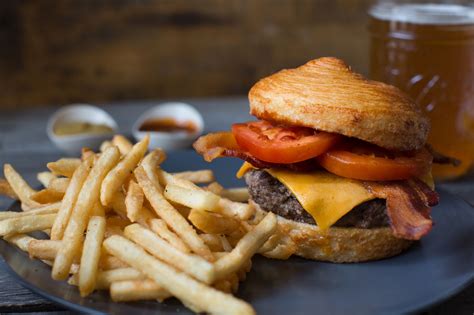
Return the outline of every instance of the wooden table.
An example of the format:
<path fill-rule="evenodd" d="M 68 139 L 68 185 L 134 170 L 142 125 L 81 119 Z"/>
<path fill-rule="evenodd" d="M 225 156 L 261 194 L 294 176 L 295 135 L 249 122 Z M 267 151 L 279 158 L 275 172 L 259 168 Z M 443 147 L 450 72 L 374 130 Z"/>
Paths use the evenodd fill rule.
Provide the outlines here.
<path fill-rule="evenodd" d="M 46 126 L 48 118 L 58 107 L 44 107 L 42 108 L 0 111 L 0 165 L 7 162 L 14 165 L 32 185 L 39 185 L 35 177 L 37 172 L 44 170 L 46 162 L 55 160 L 64 154 L 57 150 L 49 140 L 46 134 Z M 42 298 L 17 284 L 11 276 L 0 270 L 0 313 L 7 312 L 53 312 L 68 313 L 63 307 Z M 186 100 L 201 111 L 205 119 L 206 128 L 205 132 L 228 129 L 232 122 L 249 120 L 248 105 L 246 98 L 240 97 L 230 98 L 208 99 Z M 144 110 L 160 102 L 146 102 L 140 101 L 109 104 L 103 106 L 116 120 L 122 133 L 129 136 L 132 124 Z M 474 314 L 474 284 L 454 297 L 422 313 L 424 314 Z M 440 186 L 460 196 L 474 206 L 474 176 L 471 174 L 464 179 L 456 182 L 440 184 Z M 0 196 L 0 209 L 4 209 L 12 202 Z"/>

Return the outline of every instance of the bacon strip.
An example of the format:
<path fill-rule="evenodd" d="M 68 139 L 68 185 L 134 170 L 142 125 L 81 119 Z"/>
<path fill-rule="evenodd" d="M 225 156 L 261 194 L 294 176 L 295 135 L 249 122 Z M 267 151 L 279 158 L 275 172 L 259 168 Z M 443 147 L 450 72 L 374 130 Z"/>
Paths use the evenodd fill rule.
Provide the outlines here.
<path fill-rule="evenodd" d="M 249 153 L 241 149 L 236 142 L 231 132 L 216 132 L 218 133 L 213 133 L 200 137 L 193 145 L 194 149 L 200 154 L 203 155 L 204 159 L 209 162 L 220 157 L 234 157 L 239 158 L 248 162 L 257 168 L 283 168 L 299 172 L 306 172 L 320 168 L 317 162 L 313 160 L 307 160 L 302 162 L 287 164 L 272 163 L 263 161 L 253 156 Z"/>
<path fill-rule="evenodd" d="M 430 189 L 425 183 L 417 179 L 412 179 L 407 181 L 369 182 L 365 182 L 366 188 L 377 197 L 386 199 L 386 213 L 389 218 L 392 231 L 396 237 L 413 240 L 418 240 L 425 235 L 431 230 L 433 223 L 430 215 L 431 207 L 436 205 L 439 200 L 438 194 Z"/>

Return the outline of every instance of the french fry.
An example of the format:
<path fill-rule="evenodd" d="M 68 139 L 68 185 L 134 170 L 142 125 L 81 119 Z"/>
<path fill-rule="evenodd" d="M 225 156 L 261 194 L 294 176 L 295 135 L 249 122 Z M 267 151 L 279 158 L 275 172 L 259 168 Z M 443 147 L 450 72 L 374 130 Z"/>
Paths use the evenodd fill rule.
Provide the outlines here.
<path fill-rule="evenodd" d="M 81 153 L 81 161 L 83 161 L 87 159 L 91 156 L 95 155 L 95 153 L 89 148 L 82 148 Z"/>
<path fill-rule="evenodd" d="M 57 176 L 50 172 L 46 172 L 41 172 L 37 174 L 37 180 L 45 187 L 49 187 L 50 184 L 52 180 L 57 179 Z"/>
<path fill-rule="evenodd" d="M 128 219 L 133 222 L 137 222 L 140 217 L 143 215 L 141 214 L 143 206 L 144 196 L 143 192 L 140 186 L 136 182 L 132 180 L 130 181 L 127 193 L 125 200 L 127 215 Z"/>
<path fill-rule="evenodd" d="M 42 190 L 41 190 L 31 195 L 31 200 L 32 200 L 40 204 L 44 204 L 53 203 L 61 201 L 64 195 L 64 193 L 59 192 L 55 190 L 52 190 L 47 188 Z"/>
<path fill-rule="evenodd" d="M 191 251 L 187 245 L 173 232 L 169 230 L 165 222 L 161 219 L 153 218 L 148 221 L 148 224 L 151 230 L 163 239 L 179 250 L 185 253 L 190 253 Z"/>
<path fill-rule="evenodd" d="M 14 234 L 27 233 L 35 231 L 39 231 L 50 228 L 52 226 L 56 216 L 56 214 L 42 214 L 44 215 L 29 216 L 25 216 L 7 219 L 0 221 L 0 236 L 6 236 L 4 235 Z"/>
<path fill-rule="evenodd" d="M 126 237 L 138 244 L 154 256 L 159 259 L 188 274 L 196 279 L 208 284 L 212 283 L 214 279 L 214 269 L 212 264 L 199 256 L 194 255 L 182 252 L 162 239 L 151 231 L 136 224 L 125 227 L 124 233 Z"/>
<path fill-rule="evenodd" d="M 239 187 L 241 188 L 234 188 L 224 189 L 221 194 L 222 197 L 230 200 L 236 202 L 247 202 L 249 199 L 249 195 L 248 188 L 244 187 Z"/>
<path fill-rule="evenodd" d="M 157 189 L 150 180 L 144 171 L 143 167 L 139 166 L 135 170 L 134 174 L 146 197 L 148 199 L 156 213 L 171 227 L 196 254 L 200 255 L 211 262 L 213 258 L 210 250 L 198 235 L 194 229 L 178 211 L 174 208 L 170 204 Z"/>
<path fill-rule="evenodd" d="M 0 195 L 6 196 L 12 199 L 18 199 L 18 197 L 15 192 L 10 185 L 7 180 L 3 179 L 0 179 Z"/>
<path fill-rule="evenodd" d="M 215 262 L 216 274 L 216 279 L 222 279 L 240 269 L 245 262 L 251 258 L 276 230 L 277 226 L 277 221 L 275 216 L 273 213 L 269 212 L 262 221 L 243 237 L 232 251 Z"/>
<path fill-rule="evenodd" d="M 209 191 L 217 195 L 221 196 L 222 192 L 224 191 L 224 187 L 217 182 L 213 182 L 211 183 L 205 187 L 204 188 Z"/>
<path fill-rule="evenodd" d="M 105 227 L 106 222 L 104 217 L 100 216 L 92 216 L 89 221 L 83 249 L 79 271 L 79 289 L 81 296 L 86 296 L 93 292 L 95 288 L 98 268 L 102 245 L 103 239 L 104 239 Z"/>
<path fill-rule="evenodd" d="M 131 142 L 128 139 L 121 135 L 115 135 L 112 140 L 112 145 L 116 146 L 119 150 L 121 155 L 125 155 L 131 151 L 133 146 Z"/>
<path fill-rule="evenodd" d="M 161 163 L 166 159 L 166 155 L 164 151 L 160 149 L 155 149 L 146 156 L 145 157 L 142 162 L 141 165 L 150 180 L 158 191 L 162 192 L 163 190 L 162 186 L 161 186 L 158 172 L 158 168 Z"/>
<path fill-rule="evenodd" d="M 240 227 L 240 222 L 232 218 L 225 217 L 219 214 L 200 210 L 195 209 L 191 209 L 188 218 L 195 227 L 202 231 L 206 233 L 213 234 L 229 234 Z"/>
<path fill-rule="evenodd" d="M 148 280 L 143 280 L 121 281 L 112 283 L 110 287 L 110 294 L 113 301 L 118 302 L 127 302 L 143 300 L 157 300 L 161 302 L 168 298 L 172 295 L 164 289 L 155 282 L 147 279 Z"/>
<path fill-rule="evenodd" d="M 10 243 L 16 246 L 20 249 L 25 252 L 28 252 L 29 245 L 31 241 L 35 240 L 35 238 L 25 234 L 15 234 L 11 235 L 8 235 L 4 237 L 5 240 Z"/>
<path fill-rule="evenodd" d="M 42 207 L 36 208 L 32 210 L 26 212 L 4 211 L 0 212 L 0 220 L 22 217 L 38 215 L 50 214 L 54 214 L 58 212 L 60 205 L 59 203 L 53 203 L 55 204 L 46 205 Z"/>
<path fill-rule="evenodd" d="M 71 181 L 71 179 L 67 178 L 55 178 L 50 181 L 48 186 L 47 187 L 47 188 L 55 191 L 60 192 L 65 194 L 69 185 Z"/>
<path fill-rule="evenodd" d="M 222 246 L 225 252 L 229 252 L 233 249 L 227 238 L 223 235 L 219 235 L 220 240 L 222 244 Z"/>
<path fill-rule="evenodd" d="M 148 147 L 149 141 L 149 136 L 147 135 L 143 140 L 134 145 L 130 152 L 126 154 L 122 160 L 107 174 L 102 183 L 100 194 L 100 200 L 104 206 L 109 206 L 113 198 L 113 194 L 117 192 L 125 182 L 126 180 L 143 157 Z"/>
<path fill-rule="evenodd" d="M 116 256 L 144 274 L 173 295 L 182 301 L 186 305 L 196 312 L 206 312 L 212 314 L 237 314 L 241 315 L 248 314 L 255 314 L 255 312 L 249 304 L 230 295 L 221 292 L 205 285 L 199 282 L 148 254 L 141 248 L 137 245 L 120 236 L 113 236 L 103 242 L 108 252 Z"/>
<path fill-rule="evenodd" d="M 210 192 L 198 189 L 190 189 L 176 185 L 170 184 L 165 187 L 164 195 L 167 199 L 185 206 L 196 209 L 200 210 L 219 211 L 219 200 L 220 198 L 216 195 Z"/>
<path fill-rule="evenodd" d="M 81 164 L 81 160 L 76 158 L 63 158 L 53 162 L 51 162 L 47 163 L 47 167 L 53 174 L 70 178 L 73 174 L 77 167 Z"/>
<path fill-rule="evenodd" d="M 82 162 L 73 175 L 64 196 L 57 216 L 52 228 L 51 233 L 51 240 L 61 240 L 74 207 L 79 194 L 84 183 L 86 179 L 89 174 L 93 161 L 92 157 Z"/>
<path fill-rule="evenodd" d="M 206 169 L 206 170 L 191 171 L 187 171 L 175 173 L 172 174 L 174 177 L 188 180 L 196 184 L 199 183 L 209 183 L 215 180 L 214 173 L 210 170 Z"/>
<path fill-rule="evenodd" d="M 97 289 L 109 289 L 112 283 L 120 281 L 144 280 L 146 279 L 145 275 L 144 275 L 139 271 L 133 268 L 130 267 L 126 268 L 121 268 L 112 270 L 104 271 L 99 272 L 97 278 Z"/>
<path fill-rule="evenodd" d="M 205 243 L 213 252 L 220 252 L 224 251 L 223 245 L 218 235 L 212 234 L 199 234 L 199 236 Z"/>
<path fill-rule="evenodd" d="M 36 191 L 31 188 L 21 176 L 21 175 L 17 173 L 15 169 L 9 164 L 4 164 L 4 173 L 5 177 L 13 191 L 14 191 L 18 198 L 22 203 L 22 207 L 25 206 L 25 209 L 30 209 L 34 207 L 40 206 L 40 204 L 30 199 L 31 197 Z"/>
<path fill-rule="evenodd" d="M 96 202 L 93 207 L 91 211 L 91 216 L 96 216 L 105 217 L 106 210 L 105 209 L 100 202 Z"/>
<path fill-rule="evenodd" d="M 52 273 L 53 279 L 62 280 L 66 279 L 74 256 L 78 251 L 80 247 L 84 232 L 86 228 L 90 212 L 95 203 L 99 201 L 99 190 L 102 182 L 106 175 L 116 164 L 121 156 L 116 147 L 111 147 L 102 153 L 90 172 L 81 189 L 78 196 L 62 239 L 63 245 L 58 253 L 54 262 Z"/>
<path fill-rule="evenodd" d="M 29 244 L 28 248 L 28 252 L 31 258 L 37 258 L 43 260 L 47 260 L 54 261 L 55 258 L 58 251 L 61 246 L 61 241 L 43 240 L 32 240 Z"/>
<path fill-rule="evenodd" d="M 103 250 L 100 258 L 99 265 L 100 269 L 104 271 L 122 268 L 126 268 L 130 266 L 116 257 L 110 255 Z"/>
<path fill-rule="evenodd" d="M 223 198 L 219 198 L 219 202 L 217 207 L 212 208 L 208 206 L 205 210 L 222 213 L 224 215 L 230 217 L 234 217 L 238 218 L 242 220 L 246 220 L 250 218 L 255 212 L 255 208 L 249 205 L 250 204 L 236 202 Z M 160 169 L 158 172 L 161 181 L 165 186 L 172 185 L 180 186 L 180 187 L 195 191 L 206 191 L 202 188 L 185 179 L 178 178 Z M 216 195 L 209 191 L 207 191 L 208 194 L 212 194 L 217 197 Z"/>
<path fill-rule="evenodd" d="M 100 151 L 103 152 L 108 148 L 111 146 L 112 146 L 114 145 L 110 142 L 112 141 L 105 141 L 101 144 L 100 149 Z"/>

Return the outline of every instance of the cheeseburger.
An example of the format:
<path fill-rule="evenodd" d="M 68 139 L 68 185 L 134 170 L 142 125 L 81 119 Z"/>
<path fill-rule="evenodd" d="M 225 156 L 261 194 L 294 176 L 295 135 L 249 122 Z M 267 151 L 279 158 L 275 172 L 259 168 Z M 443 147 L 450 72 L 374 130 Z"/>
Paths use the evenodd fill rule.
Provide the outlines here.
<path fill-rule="evenodd" d="M 438 202 L 430 171 L 434 155 L 426 143 L 430 125 L 428 119 L 408 96 L 395 87 L 366 79 L 353 71 L 341 60 L 334 58 L 319 58 L 295 69 L 283 70 L 261 80 L 252 87 L 249 93 L 250 113 L 259 120 L 234 124 L 231 131 L 209 134 L 198 139 L 193 147 L 208 161 L 221 157 L 236 157 L 245 161 L 236 176 L 245 178 L 252 204 L 256 207 L 257 213 L 272 212 L 278 214 L 280 245 L 292 249 L 288 253 L 311 259 L 336 262 L 357 262 L 384 258 L 398 254 L 428 233 L 433 226 L 430 211 Z"/>

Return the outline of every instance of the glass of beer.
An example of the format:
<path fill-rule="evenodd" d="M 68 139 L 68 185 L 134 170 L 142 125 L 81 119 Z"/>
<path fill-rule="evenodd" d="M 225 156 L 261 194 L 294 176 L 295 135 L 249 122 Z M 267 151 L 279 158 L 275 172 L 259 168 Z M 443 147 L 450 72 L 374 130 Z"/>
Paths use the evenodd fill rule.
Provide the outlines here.
<path fill-rule="evenodd" d="M 456 167 L 449 165 L 433 165 L 433 173 L 436 179 L 448 179 L 457 177 L 467 172 L 474 162 L 474 2 L 454 1 L 439 3 L 433 0 L 428 3 L 420 1 L 380 1 L 370 9 L 371 57 L 370 73 L 372 78 L 398 87 L 409 94 L 431 119 L 431 131 L 428 141 L 436 151 L 461 160 L 461 165 Z"/>

